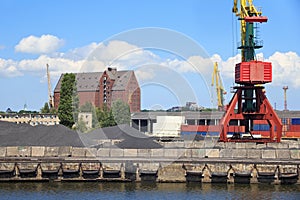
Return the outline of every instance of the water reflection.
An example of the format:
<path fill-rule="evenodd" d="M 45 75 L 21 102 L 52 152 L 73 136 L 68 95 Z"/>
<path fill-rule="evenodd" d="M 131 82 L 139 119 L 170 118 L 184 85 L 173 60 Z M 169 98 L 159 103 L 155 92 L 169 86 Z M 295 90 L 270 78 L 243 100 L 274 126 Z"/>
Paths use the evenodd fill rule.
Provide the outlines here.
<path fill-rule="evenodd" d="M 258 184 L 253 184 L 249 185 L 245 184 L 212 184 L 190 183 L 153 183 L 149 182 L 137 183 L 112 183 L 82 182 L 74 183 L 66 182 L 62 183 L 58 182 L 42 183 L 25 183 L 0 183 L 0 199 L 63 199 L 127 199 L 179 199 L 261 199 L 300 199 L 300 185 L 280 185 Z"/>

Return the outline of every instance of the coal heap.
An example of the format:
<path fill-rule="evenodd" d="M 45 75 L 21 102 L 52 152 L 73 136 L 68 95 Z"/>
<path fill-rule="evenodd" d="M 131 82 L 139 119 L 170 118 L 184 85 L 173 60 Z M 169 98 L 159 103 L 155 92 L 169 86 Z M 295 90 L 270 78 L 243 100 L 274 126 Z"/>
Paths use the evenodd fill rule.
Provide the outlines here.
<path fill-rule="evenodd" d="M 140 149 L 145 149 L 162 148 L 162 146 L 144 134 L 133 128 L 128 125 L 120 125 L 111 127 L 95 129 L 89 133 L 83 134 L 72 130 L 62 125 L 45 126 L 45 125 L 32 126 L 28 124 L 19 124 L 8 122 L 0 121 L 0 146 L 62 146 L 85 147 L 96 147 L 99 140 L 120 140 L 121 142 L 115 145 L 119 148 Z"/>
<path fill-rule="evenodd" d="M 65 146 L 84 147 L 84 145 L 79 134 L 75 131 L 71 130 L 66 127 L 62 125 L 45 126 L 45 125 L 32 126 L 28 124 L 19 124 L 7 122 L 0 121 L 0 146 Z"/>
<path fill-rule="evenodd" d="M 92 140 L 120 140 L 121 142 L 116 144 L 117 147 L 124 149 L 151 149 L 162 148 L 162 146 L 156 142 L 155 142 L 153 138 L 151 138 L 126 124 L 121 124 L 123 125 L 119 125 L 110 127 L 96 129 L 86 134 L 87 137 Z"/>

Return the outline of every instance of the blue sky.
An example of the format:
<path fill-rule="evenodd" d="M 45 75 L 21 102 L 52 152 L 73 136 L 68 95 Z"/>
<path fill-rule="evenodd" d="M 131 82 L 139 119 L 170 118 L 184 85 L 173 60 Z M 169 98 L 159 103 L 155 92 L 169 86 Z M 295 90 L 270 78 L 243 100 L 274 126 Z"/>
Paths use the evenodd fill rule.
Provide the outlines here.
<path fill-rule="evenodd" d="M 9 107 L 15 110 L 20 110 L 26 102 L 29 109 L 39 110 L 47 100 L 47 85 L 45 67 L 46 63 L 50 63 L 53 90 L 60 73 L 82 71 L 89 62 L 85 62 L 102 41 L 107 41 L 101 51 L 103 54 L 101 58 L 106 59 L 104 55 L 114 57 L 123 49 L 127 50 L 141 48 L 136 52 L 131 54 L 126 58 L 116 61 L 115 65 L 122 69 L 137 69 L 142 87 L 142 108 L 160 107 L 166 109 L 189 100 L 196 101 L 200 105 L 208 107 L 214 106 L 211 102 L 209 75 L 203 74 L 199 76 L 184 63 L 182 55 L 171 53 L 174 49 L 161 50 L 160 44 L 151 49 L 145 49 L 141 43 L 128 39 L 125 33 L 129 31 L 135 35 L 140 34 L 134 29 L 141 29 L 147 27 L 155 27 L 175 33 L 203 48 L 203 52 L 197 51 L 192 52 L 184 58 L 192 63 L 203 61 L 200 57 L 206 57 L 214 61 L 218 61 L 226 90 L 229 91 L 234 81 L 232 76 L 235 63 L 239 62 L 238 52 L 235 47 L 239 36 L 239 24 L 235 16 L 231 12 L 233 1 L 215 0 L 160 1 L 156 0 L 148 1 L 87 0 L 83 1 L 56 0 L 50 1 L 26 0 L 1 0 L 0 5 L 1 9 L 0 16 L 1 31 L 0 36 L 0 89 L 3 95 L 0 101 L 0 110 L 5 110 Z M 259 57 L 272 62 L 274 69 L 273 83 L 267 85 L 267 95 L 272 105 L 276 105 L 279 110 L 283 109 L 283 85 L 288 85 L 288 108 L 295 110 L 300 110 L 300 76 L 299 40 L 300 30 L 299 22 L 300 16 L 298 10 L 300 4 L 299 0 L 283 0 L 269 1 L 257 0 L 253 2 L 258 7 L 262 6 L 263 14 L 269 18 L 268 23 L 260 25 L 260 36 L 264 41 L 264 47 L 256 53 Z M 164 78 L 157 75 L 162 66 L 169 66 L 169 81 L 161 83 L 157 79 Z M 186 82 L 188 89 L 178 89 L 176 82 L 174 72 Z M 188 46 L 174 40 L 173 45 L 184 48 L 180 53 L 189 51 Z M 102 71 L 107 63 L 100 59 L 99 67 L 93 67 L 94 71 Z M 181 94 L 179 91 L 186 90 L 188 95 Z M 232 94 L 228 94 L 226 100 L 230 100 Z M 141 38 L 150 36 L 142 33 Z M 209 67 L 209 63 L 200 67 Z"/>

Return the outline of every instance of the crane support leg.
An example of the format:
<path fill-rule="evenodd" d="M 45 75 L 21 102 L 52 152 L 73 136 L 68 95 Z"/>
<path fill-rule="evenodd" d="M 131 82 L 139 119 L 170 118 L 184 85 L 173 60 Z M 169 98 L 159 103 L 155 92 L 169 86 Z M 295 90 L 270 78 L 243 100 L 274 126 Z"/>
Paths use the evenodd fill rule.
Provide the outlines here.
<path fill-rule="evenodd" d="M 243 142 L 247 141 L 256 142 L 280 142 L 282 135 L 282 124 L 280 118 L 279 118 L 266 97 L 263 91 L 263 86 L 240 86 L 235 88 L 237 90 L 228 106 L 226 111 L 224 115 L 221 120 L 221 126 L 220 141 L 225 142 Z M 267 131 L 264 130 L 264 134 L 262 137 L 256 138 L 252 135 L 254 134 L 253 127 L 258 120 L 261 124 L 263 121 L 265 125 L 269 125 L 269 130 Z M 238 130 L 244 130 L 244 132 L 239 132 L 233 133 L 229 132 L 230 128 L 229 127 L 238 121 L 239 126 L 243 126 L 243 129 Z M 252 99 L 246 94 L 253 90 L 253 97 Z M 253 106 L 249 109 L 250 101 Z M 244 138 L 243 135 L 247 135 Z"/>

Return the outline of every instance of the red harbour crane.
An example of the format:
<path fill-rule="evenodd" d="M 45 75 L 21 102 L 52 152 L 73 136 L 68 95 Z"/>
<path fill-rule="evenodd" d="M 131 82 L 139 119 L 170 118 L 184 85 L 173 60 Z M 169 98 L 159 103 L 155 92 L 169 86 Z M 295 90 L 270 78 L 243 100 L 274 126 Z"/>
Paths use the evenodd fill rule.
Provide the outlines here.
<path fill-rule="evenodd" d="M 241 29 L 241 42 L 238 48 L 241 50 L 241 62 L 235 65 L 235 82 L 239 86 L 234 87 L 235 93 L 228 106 L 221 120 L 221 126 L 220 141 L 227 142 L 243 142 L 247 141 L 266 142 L 280 142 L 282 134 L 282 124 L 280 119 L 272 107 L 265 94 L 263 84 L 272 82 L 272 64 L 269 62 L 258 61 L 255 57 L 255 49 L 262 48 L 262 42 L 256 37 L 255 24 L 267 22 L 268 18 L 262 15 L 261 11 L 257 10 L 253 4 L 252 0 L 239 0 L 240 8 L 238 8 L 238 0 L 234 0 L 234 5 L 232 10 L 236 15 L 240 21 Z M 259 138 L 255 138 L 253 134 L 253 128 L 256 121 L 262 121 L 269 125 L 269 132 L 267 136 Z M 231 125 L 238 125 L 239 128 L 233 132 L 229 132 Z"/>

